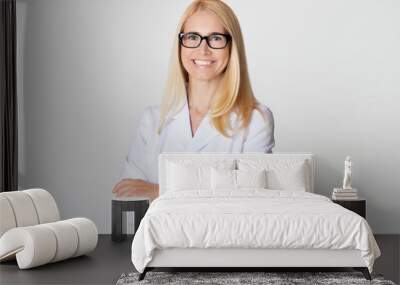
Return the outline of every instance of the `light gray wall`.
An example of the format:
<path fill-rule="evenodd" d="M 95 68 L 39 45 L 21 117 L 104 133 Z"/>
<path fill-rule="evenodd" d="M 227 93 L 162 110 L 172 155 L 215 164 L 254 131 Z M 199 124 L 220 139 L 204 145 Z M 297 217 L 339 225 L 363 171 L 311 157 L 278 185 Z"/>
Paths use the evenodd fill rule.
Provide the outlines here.
<path fill-rule="evenodd" d="M 117 1 L 93 0 L 17 0 L 18 32 L 18 83 L 20 131 L 20 188 L 42 187 L 50 191 L 57 201 L 63 218 L 83 216 L 93 219 L 101 233 L 110 233 L 110 210 L 111 189 L 117 181 L 140 115 L 147 105 L 160 103 L 175 29 L 181 14 L 190 1 L 121 0 Z M 226 1 L 236 11 L 244 34 L 253 88 L 258 99 L 269 106 L 274 113 L 276 126 L 276 152 L 309 151 L 317 155 L 316 189 L 319 194 L 329 195 L 333 187 L 341 185 L 345 155 L 351 155 L 354 163 L 354 185 L 367 200 L 368 221 L 375 233 L 400 233 L 400 177 L 398 167 L 400 160 L 399 144 L 400 98 L 400 3 L 396 1 L 349 0 L 333 1 L 290 0 L 280 1 L 232 1 Z"/>

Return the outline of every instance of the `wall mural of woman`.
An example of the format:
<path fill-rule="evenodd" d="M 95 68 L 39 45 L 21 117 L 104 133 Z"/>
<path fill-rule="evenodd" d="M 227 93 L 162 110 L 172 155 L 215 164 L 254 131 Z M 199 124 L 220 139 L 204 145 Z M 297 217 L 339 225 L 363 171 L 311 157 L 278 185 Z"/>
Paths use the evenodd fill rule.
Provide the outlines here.
<path fill-rule="evenodd" d="M 147 107 L 142 114 L 136 134 L 124 163 L 124 168 L 119 181 L 111 191 L 118 197 L 135 196 L 148 197 L 152 200 L 158 197 L 158 155 L 163 152 L 211 152 L 234 153 L 253 152 L 272 153 L 272 149 L 275 145 L 274 134 L 274 121 L 272 112 L 267 106 L 260 103 L 253 94 L 249 78 L 244 43 L 239 21 L 230 7 L 219 0 L 198 0 L 192 2 L 185 11 L 177 27 L 165 93 L 161 104 Z"/>

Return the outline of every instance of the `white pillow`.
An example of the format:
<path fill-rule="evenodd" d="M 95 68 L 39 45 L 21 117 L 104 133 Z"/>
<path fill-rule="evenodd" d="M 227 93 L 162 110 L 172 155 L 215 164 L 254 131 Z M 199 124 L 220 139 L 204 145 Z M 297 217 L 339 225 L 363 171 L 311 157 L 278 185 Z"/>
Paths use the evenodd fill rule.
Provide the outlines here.
<path fill-rule="evenodd" d="M 192 166 L 184 165 L 170 162 L 168 165 L 168 173 L 166 182 L 168 191 L 180 191 L 198 189 L 203 189 L 210 188 L 210 167 L 204 166 Z"/>
<path fill-rule="evenodd" d="M 237 188 L 267 188 L 267 172 L 264 168 L 260 170 L 236 170 L 237 186 Z"/>
<path fill-rule="evenodd" d="M 234 190 L 236 187 L 236 170 L 230 169 L 217 169 L 213 167 L 211 170 L 211 189 L 214 190 L 223 189 Z"/>
<path fill-rule="evenodd" d="M 234 169 L 236 165 L 236 161 L 231 159 L 209 159 L 206 158 L 202 159 L 174 159 L 166 162 L 165 177 L 165 191 L 173 191 L 196 190 L 202 190 L 211 191 L 211 167 L 218 169 Z"/>
<path fill-rule="evenodd" d="M 212 190 L 222 190 L 220 189 L 229 190 L 238 190 L 242 188 L 266 188 L 267 184 L 266 169 L 256 170 L 239 170 L 219 169 L 211 168 L 211 186 Z"/>
<path fill-rule="evenodd" d="M 273 169 L 269 170 L 267 174 L 268 186 L 269 189 L 278 190 L 306 191 L 309 189 L 305 162 L 297 164 L 290 168 L 282 169 Z"/>
<path fill-rule="evenodd" d="M 281 190 L 304 191 L 311 191 L 311 187 L 309 179 L 310 172 L 309 165 L 307 160 L 281 159 L 270 159 L 266 160 L 262 159 L 238 159 L 238 168 L 241 170 L 256 170 L 267 169 L 267 188 L 273 190 Z"/>

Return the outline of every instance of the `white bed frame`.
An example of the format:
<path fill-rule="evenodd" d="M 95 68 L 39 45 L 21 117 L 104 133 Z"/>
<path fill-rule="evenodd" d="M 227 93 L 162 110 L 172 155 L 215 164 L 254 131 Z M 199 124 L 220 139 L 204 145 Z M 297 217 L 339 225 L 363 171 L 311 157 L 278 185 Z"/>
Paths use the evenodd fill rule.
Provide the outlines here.
<path fill-rule="evenodd" d="M 170 248 L 172 249 L 155 250 L 152 261 L 147 265 L 150 267 L 365 267 L 365 263 L 362 258 L 359 250 L 337 250 L 315 249 L 249 249 L 231 248 L 227 249 L 213 248 L 208 249 L 190 248 Z"/>
<path fill-rule="evenodd" d="M 167 249 L 156 249 L 153 258 L 148 264 L 143 273 L 140 274 L 139 280 L 142 280 L 147 272 L 156 268 L 177 268 L 200 267 L 213 268 L 224 267 L 235 268 L 239 271 L 247 271 L 243 268 L 286 268 L 307 267 L 311 268 L 316 267 L 320 268 L 339 267 L 351 267 L 362 272 L 367 280 L 371 280 L 371 276 L 364 260 L 362 259 L 360 250 L 300 249 L 268 249 L 240 248 L 211 248 L 207 249 L 191 248 L 171 248 Z M 209 159 L 222 158 L 247 158 L 263 156 L 272 156 L 275 158 L 291 158 L 308 159 L 311 167 L 309 180 L 311 185 L 310 192 L 314 192 L 315 159 L 311 153 L 276 153 L 272 154 L 254 153 L 240 153 L 234 154 L 212 153 L 197 153 L 193 156 L 194 153 L 163 153 L 159 155 L 159 180 L 160 193 L 164 192 L 166 173 L 165 168 L 167 160 L 205 158 Z"/>

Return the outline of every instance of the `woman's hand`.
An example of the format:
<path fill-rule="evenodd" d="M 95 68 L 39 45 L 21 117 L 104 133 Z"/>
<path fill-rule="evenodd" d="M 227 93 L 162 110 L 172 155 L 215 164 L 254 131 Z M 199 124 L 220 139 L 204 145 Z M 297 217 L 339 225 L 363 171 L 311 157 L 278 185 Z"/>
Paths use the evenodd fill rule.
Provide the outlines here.
<path fill-rule="evenodd" d="M 159 193 L 159 184 L 150 183 L 140 179 L 124 179 L 115 185 L 112 191 L 118 197 L 129 197 L 133 196 L 144 197 L 149 197 L 151 201 L 158 197 Z"/>

